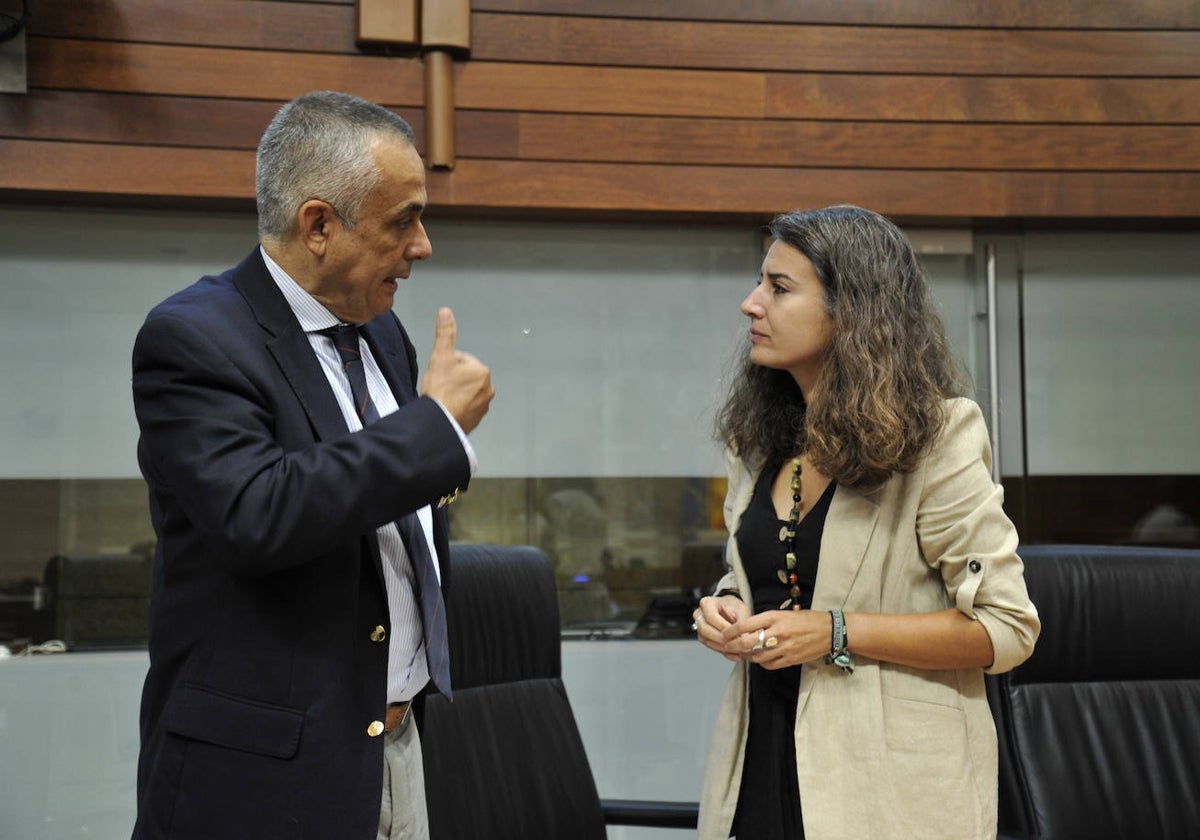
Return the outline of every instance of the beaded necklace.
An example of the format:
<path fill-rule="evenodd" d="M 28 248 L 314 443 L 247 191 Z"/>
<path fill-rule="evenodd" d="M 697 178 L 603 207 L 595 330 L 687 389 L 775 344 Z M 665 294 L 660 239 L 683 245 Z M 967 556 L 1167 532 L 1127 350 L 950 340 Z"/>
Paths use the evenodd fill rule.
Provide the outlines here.
<path fill-rule="evenodd" d="M 801 459 L 797 457 L 792 460 L 792 471 L 791 484 L 793 505 L 787 525 L 780 528 L 779 541 L 786 543 L 785 568 L 778 570 L 777 575 L 782 584 L 790 586 L 789 597 L 781 603 L 779 609 L 801 610 L 800 600 L 801 592 L 796 571 L 797 562 L 796 549 L 796 537 L 802 501 L 801 488 Z"/>

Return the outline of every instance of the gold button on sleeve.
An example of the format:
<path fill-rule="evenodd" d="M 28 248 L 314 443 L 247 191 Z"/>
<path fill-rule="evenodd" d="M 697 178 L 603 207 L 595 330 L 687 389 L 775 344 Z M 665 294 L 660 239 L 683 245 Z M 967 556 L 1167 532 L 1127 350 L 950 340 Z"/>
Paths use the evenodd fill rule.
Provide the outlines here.
<path fill-rule="evenodd" d="M 367 732 L 370 737 L 377 737 L 385 732 L 385 726 L 382 721 L 376 720 L 371 722 L 367 728 Z"/>
<path fill-rule="evenodd" d="M 386 629 L 381 625 L 377 625 L 370 634 L 370 640 L 377 643 L 383 641 L 387 638 Z"/>

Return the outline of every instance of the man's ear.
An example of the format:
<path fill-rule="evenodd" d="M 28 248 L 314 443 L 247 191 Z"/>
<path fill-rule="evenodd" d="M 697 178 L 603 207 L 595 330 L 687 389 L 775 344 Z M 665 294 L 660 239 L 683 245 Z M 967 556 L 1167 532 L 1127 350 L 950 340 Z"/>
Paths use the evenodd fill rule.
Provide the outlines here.
<path fill-rule="evenodd" d="M 309 251 L 316 256 L 323 256 L 334 228 L 339 222 L 336 212 L 331 204 L 319 199 L 310 199 L 301 205 L 297 212 L 297 221 L 301 240 Z"/>

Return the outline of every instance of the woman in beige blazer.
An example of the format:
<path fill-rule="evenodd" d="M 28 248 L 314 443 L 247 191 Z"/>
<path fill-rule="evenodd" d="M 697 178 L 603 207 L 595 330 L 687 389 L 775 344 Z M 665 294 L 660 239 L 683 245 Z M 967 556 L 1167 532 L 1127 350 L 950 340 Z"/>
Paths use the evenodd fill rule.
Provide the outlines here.
<path fill-rule="evenodd" d="M 748 346 L 717 423 L 728 452 L 728 573 L 694 613 L 699 642 L 736 663 L 719 712 L 705 773 L 699 832 L 702 840 L 800 838 L 811 840 L 971 840 L 996 836 L 997 741 L 982 675 L 1008 670 L 1029 657 L 1041 626 L 1025 587 L 1014 527 L 1002 510 L 1002 490 L 991 481 L 989 439 L 977 404 L 959 396 L 964 389 L 917 259 L 903 232 L 879 215 L 853 206 L 785 214 L 774 220 L 759 282 L 740 307 L 750 319 Z"/>

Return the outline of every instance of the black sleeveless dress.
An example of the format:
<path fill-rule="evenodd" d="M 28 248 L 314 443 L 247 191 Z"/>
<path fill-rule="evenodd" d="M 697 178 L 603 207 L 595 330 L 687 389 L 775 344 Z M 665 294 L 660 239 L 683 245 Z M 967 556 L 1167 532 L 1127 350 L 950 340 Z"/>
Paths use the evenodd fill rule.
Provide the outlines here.
<path fill-rule="evenodd" d="M 749 669 L 749 729 L 740 790 L 732 834 L 741 840 L 800 840 L 804 837 L 797 775 L 794 730 L 801 671 L 800 665 L 771 671 L 751 662 Z M 771 487 L 783 463 L 779 463 L 764 469 L 755 487 L 752 499 L 742 518 L 735 538 L 750 587 L 756 613 L 778 609 L 789 597 L 789 586 L 779 580 L 778 571 L 785 568 L 786 543 L 779 541 L 780 528 L 788 523 L 778 518 L 771 497 Z M 797 575 L 802 592 L 800 598 L 803 608 L 810 609 L 824 523 L 836 485 L 832 481 L 801 521 L 796 532 Z"/>

